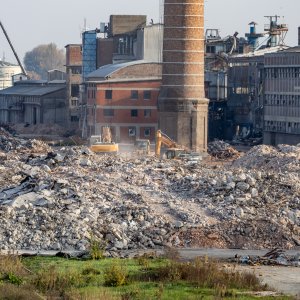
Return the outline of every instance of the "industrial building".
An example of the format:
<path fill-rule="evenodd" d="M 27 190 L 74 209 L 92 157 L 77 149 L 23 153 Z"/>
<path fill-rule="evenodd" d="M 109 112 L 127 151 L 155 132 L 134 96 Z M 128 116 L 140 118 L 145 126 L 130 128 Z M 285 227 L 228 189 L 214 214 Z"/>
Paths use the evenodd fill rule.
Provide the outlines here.
<path fill-rule="evenodd" d="M 11 124 L 22 123 L 31 125 L 40 124 L 57 124 L 65 126 L 66 122 L 66 114 L 67 110 L 66 101 L 66 87 L 65 83 L 49 83 L 46 81 L 19 81 L 14 86 L 0 91 L 0 123 Z"/>
<path fill-rule="evenodd" d="M 266 54 L 264 58 L 265 72 L 264 105 L 264 125 L 263 140 L 265 144 L 273 145 L 284 144 L 296 144 L 300 143 L 300 46 L 292 48 L 286 50 L 270 54 Z"/>
<path fill-rule="evenodd" d="M 129 89 L 140 91 L 145 89 L 146 96 L 150 93 L 146 91 L 150 89 L 151 97 L 156 97 L 155 90 L 160 85 L 161 73 L 157 72 L 161 67 L 158 63 L 162 61 L 162 48 L 163 32 L 161 24 L 146 24 L 146 16 L 142 15 L 110 15 L 110 23 L 101 23 L 100 29 L 91 30 L 83 33 L 82 56 L 82 81 L 80 99 L 80 127 L 84 137 L 100 132 L 101 126 L 106 123 L 108 119 L 104 117 L 102 111 L 98 109 L 96 119 L 99 126 L 92 124 L 89 114 L 90 91 L 92 78 L 101 85 L 110 84 L 109 78 L 104 78 L 100 76 L 105 71 L 109 77 L 112 69 L 122 69 L 128 71 L 128 78 L 124 74 L 119 77 L 118 72 L 114 72 L 114 88 L 118 88 L 118 79 L 123 87 L 127 81 Z M 157 128 L 157 99 L 155 100 L 141 102 L 145 108 L 146 112 L 138 111 L 138 115 L 128 119 L 122 110 L 119 111 L 114 107 L 115 118 L 109 118 L 115 129 L 113 129 L 115 139 L 125 141 L 134 141 L 136 137 L 143 136 L 146 129 L 146 137 L 152 140 L 154 137 L 154 128 Z M 138 69 L 142 67 L 128 67 L 126 63 L 131 63 L 134 65 L 146 66 L 147 62 L 156 66 L 154 73 L 145 74 L 144 70 L 140 70 L 140 74 L 137 72 L 131 73 L 132 69 Z M 124 106 L 129 105 L 125 103 L 131 97 L 130 92 L 124 96 Z M 101 103 L 104 98 L 103 94 L 99 93 L 97 102 Z M 114 92 L 119 105 L 122 106 L 118 93 Z M 128 135 L 128 129 L 131 129 L 131 136 Z M 147 107 L 150 105 L 151 113 Z M 156 82 L 153 87 L 154 80 Z M 145 112 L 145 119 L 143 115 Z"/>
<path fill-rule="evenodd" d="M 70 127 L 77 127 L 80 115 L 79 104 L 80 106 L 80 86 L 82 83 L 82 44 L 69 44 L 65 46 L 66 50 L 66 76 L 67 94 L 68 116 L 68 122 Z"/>
<path fill-rule="evenodd" d="M 205 94 L 209 101 L 209 124 L 208 128 L 209 132 L 208 136 L 210 140 L 219 139 L 226 139 L 232 135 L 228 131 L 228 127 L 231 128 L 231 122 L 227 120 L 227 103 L 228 97 L 227 93 L 228 85 L 228 72 L 229 56 L 248 53 L 250 48 L 247 40 L 243 37 L 239 37 L 237 32 L 232 35 L 221 37 L 218 29 L 207 29 L 205 36 Z"/>
<path fill-rule="evenodd" d="M 208 123 L 208 101 L 205 97 L 204 80 L 204 1 L 191 2 L 187 0 L 165 0 L 164 5 L 164 30 L 163 53 L 162 83 L 158 105 L 159 115 L 159 128 L 178 143 L 196 151 L 206 151 L 207 147 Z"/>
<path fill-rule="evenodd" d="M 87 91 L 87 103 L 84 107 L 83 119 L 84 130 L 88 136 L 101 134 L 103 127 L 111 127 L 114 142 L 133 142 L 138 138 L 145 138 L 154 141 L 158 124 L 157 107 L 157 102 L 161 81 L 161 64 L 157 63 L 151 63 L 144 61 L 134 61 L 125 63 L 106 65 L 89 74 L 86 79 Z"/>
<path fill-rule="evenodd" d="M 13 85 L 12 76 L 17 75 L 15 74 L 20 74 L 22 71 L 20 66 L 7 62 L 0 60 L 0 90 L 5 89 L 12 86 Z"/>

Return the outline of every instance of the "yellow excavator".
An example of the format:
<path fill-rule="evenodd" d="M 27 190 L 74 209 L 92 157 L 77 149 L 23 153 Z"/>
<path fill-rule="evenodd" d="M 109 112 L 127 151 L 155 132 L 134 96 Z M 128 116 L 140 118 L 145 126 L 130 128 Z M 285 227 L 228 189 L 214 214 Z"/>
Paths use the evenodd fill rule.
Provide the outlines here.
<path fill-rule="evenodd" d="M 89 142 L 90 146 L 90 150 L 96 153 L 103 154 L 107 154 L 105 153 L 112 154 L 117 154 L 119 150 L 119 146 L 118 144 L 113 142 L 112 140 L 112 136 L 111 132 L 110 127 L 103 127 L 102 130 L 102 135 L 100 136 L 91 136 Z"/>
<path fill-rule="evenodd" d="M 160 157 L 161 153 L 161 149 L 162 145 L 166 146 L 168 148 L 164 155 L 169 159 L 179 158 L 187 153 L 188 149 L 182 146 L 180 146 L 173 140 L 165 134 L 160 130 L 157 130 L 156 135 L 155 155 L 159 157 Z"/>

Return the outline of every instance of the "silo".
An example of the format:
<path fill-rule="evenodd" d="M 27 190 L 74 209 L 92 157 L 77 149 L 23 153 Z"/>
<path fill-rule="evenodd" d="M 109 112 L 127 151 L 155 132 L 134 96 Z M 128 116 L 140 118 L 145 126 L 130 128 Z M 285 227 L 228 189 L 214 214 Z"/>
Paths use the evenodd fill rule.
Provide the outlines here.
<path fill-rule="evenodd" d="M 162 84 L 159 99 L 159 126 L 161 130 L 180 144 L 197 151 L 206 151 L 207 147 L 208 101 L 205 97 L 204 82 L 204 0 L 197 1 L 193 0 L 165 0 L 164 7 L 164 33 L 163 56 L 163 65 Z"/>

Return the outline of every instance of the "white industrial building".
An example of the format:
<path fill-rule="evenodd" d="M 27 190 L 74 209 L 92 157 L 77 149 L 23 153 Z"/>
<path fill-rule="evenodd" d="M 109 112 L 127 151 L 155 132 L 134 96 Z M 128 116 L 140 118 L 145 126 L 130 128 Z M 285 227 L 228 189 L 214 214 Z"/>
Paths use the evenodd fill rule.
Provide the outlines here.
<path fill-rule="evenodd" d="M 21 67 L 17 65 L 8 62 L 2 61 L 0 59 L 0 90 L 2 90 L 12 86 L 13 84 L 12 78 L 14 75 L 22 73 Z"/>

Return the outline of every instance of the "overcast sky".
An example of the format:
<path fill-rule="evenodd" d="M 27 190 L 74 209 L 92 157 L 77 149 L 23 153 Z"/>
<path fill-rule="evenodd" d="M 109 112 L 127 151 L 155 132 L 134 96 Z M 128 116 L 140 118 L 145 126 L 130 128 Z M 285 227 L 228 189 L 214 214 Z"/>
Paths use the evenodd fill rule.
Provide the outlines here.
<path fill-rule="evenodd" d="M 108 22 L 110 14 L 144 14 L 148 16 L 148 22 L 152 18 L 154 22 L 158 22 L 160 18 L 160 6 L 161 0 L 72 0 L 44 0 L 8 1 L 0 0 L 3 1 L 0 13 L 0 19 L 6 28 L 15 48 L 21 59 L 27 51 L 32 50 L 35 46 L 52 42 L 57 44 L 61 48 L 70 43 L 80 43 L 80 33 L 84 26 L 84 19 L 90 29 L 98 28 L 100 22 Z M 268 22 L 264 18 L 265 15 L 279 15 L 285 17 L 283 22 L 289 25 L 290 30 L 286 39 L 287 44 L 293 46 L 297 45 L 297 29 L 300 24 L 299 12 L 300 10 L 300 0 L 226 0 L 206 0 L 206 9 L 205 24 L 206 28 L 217 28 L 221 30 L 221 35 L 224 36 L 238 31 L 240 36 L 244 36 L 245 32 L 248 31 L 248 24 L 251 20 L 259 23 L 258 30 L 263 30 L 263 25 Z M 4 52 L 7 61 L 15 62 L 14 56 L 7 43 L 2 32 L 0 30 L 0 57 L 2 58 Z"/>

